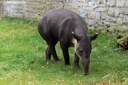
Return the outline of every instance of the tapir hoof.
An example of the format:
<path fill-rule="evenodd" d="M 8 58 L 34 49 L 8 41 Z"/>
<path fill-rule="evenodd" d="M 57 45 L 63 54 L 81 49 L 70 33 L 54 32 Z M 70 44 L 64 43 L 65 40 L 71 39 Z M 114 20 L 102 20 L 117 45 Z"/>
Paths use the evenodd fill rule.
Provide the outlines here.
<path fill-rule="evenodd" d="M 70 66 L 70 64 L 71 63 L 67 62 L 64 64 Z"/>
<path fill-rule="evenodd" d="M 54 61 L 58 64 L 62 63 L 60 61 L 60 60 Z"/>
<path fill-rule="evenodd" d="M 46 60 L 48 63 L 51 59 L 47 57 L 46 56 Z"/>
<path fill-rule="evenodd" d="M 46 63 L 49 64 L 50 62 L 50 60 L 47 60 Z"/>
<path fill-rule="evenodd" d="M 89 73 L 84 73 L 84 76 L 89 75 Z"/>
<path fill-rule="evenodd" d="M 78 69 L 80 69 L 80 68 L 79 64 L 74 63 L 74 67 Z"/>

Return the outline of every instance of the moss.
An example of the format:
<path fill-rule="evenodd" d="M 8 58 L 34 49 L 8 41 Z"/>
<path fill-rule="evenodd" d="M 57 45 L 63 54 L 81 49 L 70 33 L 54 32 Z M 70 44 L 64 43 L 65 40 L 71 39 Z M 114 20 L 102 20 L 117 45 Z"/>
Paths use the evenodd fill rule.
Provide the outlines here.
<path fill-rule="evenodd" d="M 125 49 L 127 49 L 128 51 L 128 36 L 123 36 L 117 39 L 117 44 L 124 48 Z"/>

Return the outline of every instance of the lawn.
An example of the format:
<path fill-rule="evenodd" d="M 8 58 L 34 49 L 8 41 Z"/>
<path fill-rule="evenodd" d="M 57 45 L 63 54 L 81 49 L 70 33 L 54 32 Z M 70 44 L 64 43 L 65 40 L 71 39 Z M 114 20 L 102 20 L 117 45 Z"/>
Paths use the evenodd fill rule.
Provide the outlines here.
<path fill-rule="evenodd" d="M 93 41 L 92 44 L 93 47 L 91 55 L 90 72 L 90 74 L 86 76 L 83 76 L 83 71 L 82 64 L 80 69 L 79 70 L 74 68 L 73 66 L 74 52 L 73 48 L 70 48 L 70 56 L 71 66 L 65 66 L 64 63 L 63 57 L 59 44 L 57 44 L 56 49 L 58 54 L 61 61 L 61 62 L 62 63 L 58 64 L 52 59 L 50 63 L 46 63 L 45 59 L 45 55 L 44 52 L 47 47 L 46 43 L 45 42 L 40 36 L 37 30 L 37 26 L 38 22 L 37 20 L 24 19 L 14 18 L 5 17 L 7 18 L 0 19 L 0 85 L 127 85 L 128 83 L 128 51 L 126 51 L 120 48 L 117 48 L 116 43 L 116 37 L 106 33 L 103 33 L 99 32 L 99 36 L 98 36 L 97 40 Z M 94 34 L 94 31 L 89 32 Z"/>

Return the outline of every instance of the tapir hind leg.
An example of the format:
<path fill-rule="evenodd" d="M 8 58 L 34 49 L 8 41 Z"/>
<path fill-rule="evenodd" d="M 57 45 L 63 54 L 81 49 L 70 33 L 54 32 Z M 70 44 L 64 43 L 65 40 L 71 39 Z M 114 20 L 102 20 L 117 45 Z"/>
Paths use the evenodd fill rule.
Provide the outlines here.
<path fill-rule="evenodd" d="M 79 63 L 79 58 L 75 52 L 74 64 L 74 65 L 76 68 L 80 68 Z"/>
<path fill-rule="evenodd" d="M 49 61 L 51 58 L 51 51 L 49 46 L 48 46 L 45 52 L 46 56 L 46 61 Z"/>
<path fill-rule="evenodd" d="M 54 60 L 58 62 L 59 60 L 59 59 L 56 53 L 55 46 L 50 46 L 51 53 L 53 56 Z"/>
<path fill-rule="evenodd" d="M 59 62 L 59 59 L 58 57 L 55 49 L 55 45 L 56 45 L 57 41 L 50 39 L 50 41 L 46 43 L 48 44 L 49 47 L 48 49 L 49 49 L 49 54 L 51 53 L 55 61 Z M 50 57 L 47 57 L 50 58 Z M 48 55 L 49 56 L 49 55 Z"/>

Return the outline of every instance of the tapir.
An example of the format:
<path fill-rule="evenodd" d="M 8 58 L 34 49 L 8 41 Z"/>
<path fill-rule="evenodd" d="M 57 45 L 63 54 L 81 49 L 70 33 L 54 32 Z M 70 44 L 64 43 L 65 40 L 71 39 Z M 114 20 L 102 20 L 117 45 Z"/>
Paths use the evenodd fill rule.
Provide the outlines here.
<path fill-rule="evenodd" d="M 74 64 L 75 67 L 79 68 L 79 59 L 81 60 L 83 67 L 84 71 L 84 75 L 90 74 L 89 73 L 89 69 L 90 57 L 91 49 L 92 51 L 91 41 L 96 39 L 98 35 L 97 33 L 91 36 L 88 35 L 88 29 L 87 25 L 85 21 L 81 16 L 74 12 L 66 9 L 55 9 L 57 10 L 53 10 L 46 12 L 43 17 L 39 23 L 38 28 L 39 33 L 46 42 L 48 46 L 45 52 L 46 56 L 46 61 L 49 61 L 51 59 L 51 55 L 52 55 L 55 61 L 59 62 L 59 58 L 58 57 L 55 48 L 55 46 L 59 40 L 60 44 L 60 46 L 64 57 L 65 63 L 66 65 L 70 65 L 69 51 L 69 47 L 74 47 L 75 51 Z"/>

